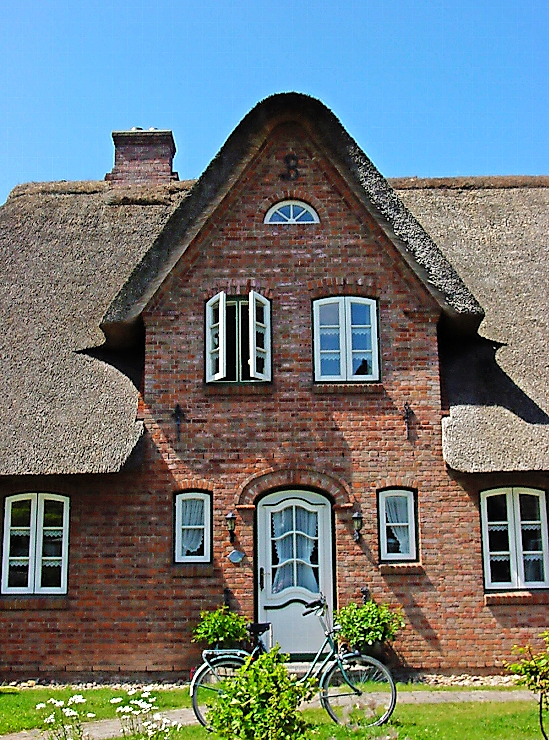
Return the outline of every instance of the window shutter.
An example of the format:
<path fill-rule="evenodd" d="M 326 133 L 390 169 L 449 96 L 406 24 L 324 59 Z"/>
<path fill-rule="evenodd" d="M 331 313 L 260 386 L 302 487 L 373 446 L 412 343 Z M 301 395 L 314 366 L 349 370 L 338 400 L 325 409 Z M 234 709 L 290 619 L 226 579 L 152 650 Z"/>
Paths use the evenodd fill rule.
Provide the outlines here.
<path fill-rule="evenodd" d="M 250 377 L 258 380 L 269 381 L 271 377 L 270 327 L 270 302 L 256 291 L 250 291 L 249 298 L 249 341 L 250 363 Z"/>
<path fill-rule="evenodd" d="M 206 305 L 205 350 L 206 374 L 206 382 L 210 382 L 223 379 L 226 375 L 226 293 L 220 292 L 210 299 Z"/>

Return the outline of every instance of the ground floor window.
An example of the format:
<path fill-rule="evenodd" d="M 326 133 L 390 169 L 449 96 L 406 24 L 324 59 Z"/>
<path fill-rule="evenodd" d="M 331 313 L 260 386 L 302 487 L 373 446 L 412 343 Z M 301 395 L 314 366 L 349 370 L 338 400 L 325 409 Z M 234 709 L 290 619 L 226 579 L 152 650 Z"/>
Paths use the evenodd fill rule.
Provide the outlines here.
<path fill-rule="evenodd" d="M 190 563 L 211 562 L 211 495 L 198 491 L 178 493 L 175 498 L 175 562 Z"/>
<path fill-rule="evenodd" d="M 417 557 L 415 499 L 414 491 L 406 489 L 388 489 L 379 492 L 378 502 L 379 508 L 380 556 L 381 561 L 414 561 Z"/>
<path fill-rule="evenodd" d="M 69 526 L 69 499 L 64 496 L 46 493 L 26 493 L 7 497 L 5 503 L 2 578 L 1 591 L 6 594 L 61 594 L 67 592 L 68 548 Z"/>
<path fill-rule="evenodd" d="M 481 508 L 485 585 L 487 589 L 522 588 L 528 589 L 549 587 L 549 557 L 546 492 L 535 489 L 514 487 L 488 490 L 481 493 Z"/>

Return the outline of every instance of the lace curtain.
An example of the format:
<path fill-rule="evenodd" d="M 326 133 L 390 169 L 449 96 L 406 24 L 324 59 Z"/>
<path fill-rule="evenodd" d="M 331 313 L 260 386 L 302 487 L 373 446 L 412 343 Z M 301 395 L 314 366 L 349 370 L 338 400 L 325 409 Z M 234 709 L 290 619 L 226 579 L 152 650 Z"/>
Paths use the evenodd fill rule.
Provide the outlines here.
<path fill-rule="evenodd" d="M 317 540 L 318 516 L 316 512 L 311 512 L 299 506 L 291 506 L 281 511 L 273 513 L 272 522 L 275 549 L 279 564 L 276 570 L 272 589 L 273 593 L 278 593 L 293 586 L 300 586 L 314 593 L 318 593 L 318 568 L 312 564 L 311 559 Z M 294 528 L 294 513 L 295 515 L 295 531 Z"/>
<path fill-rule="evenodd" d="M 385 500 L 385 508 L 387 524 L 396 538 L 399 544 L 399 552 L 403 554 L 410 552 L 410 537 L 408 515 L 408 502 L 406 498 L 402 496 L 387 496 Z"/>

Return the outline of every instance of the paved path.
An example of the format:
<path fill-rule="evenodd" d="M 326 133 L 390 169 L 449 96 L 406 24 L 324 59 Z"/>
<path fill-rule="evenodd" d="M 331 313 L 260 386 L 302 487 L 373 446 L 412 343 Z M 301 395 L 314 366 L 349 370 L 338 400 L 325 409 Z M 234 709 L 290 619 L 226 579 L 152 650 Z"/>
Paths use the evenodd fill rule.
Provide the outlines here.
<path fill-rule="evenodd" d="M 401 691 L 398 695 L 398 704 L 426 704 L 480 702 L 535 701 L 537 697 L 529 690 L 518 690 L 506 691 L 490 689 L 478 689 L 473 691 L 467 690 L 443 691 L 445 690 L 433 691 L 426 690 L 420 691 Z M 116 719 L 85 723 L 85 728 L 91 740 L 104 740 L 122 736 L 120 722 Z M 175 710 L 165 710 L 160 713 L 171 719 L 185 725 L 195 724 L 196 720 L 192 709 L 179 709 Z M 36 740 L 42 736 L 39 730 L 30 730 L 0 736 L 0 740 Z"/>

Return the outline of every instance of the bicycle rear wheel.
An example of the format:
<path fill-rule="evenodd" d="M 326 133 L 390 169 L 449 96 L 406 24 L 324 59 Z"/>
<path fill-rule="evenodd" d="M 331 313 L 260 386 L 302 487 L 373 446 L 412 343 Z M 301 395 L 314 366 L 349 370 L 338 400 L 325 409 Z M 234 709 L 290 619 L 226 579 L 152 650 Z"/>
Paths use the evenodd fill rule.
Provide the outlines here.
<path fill-rule="evenodd" d="M 208 728 L 207 714 L 217 696 L 222 690 L 225 681 L 235 675 L 236 671 L 244 665 L 245 659 L 237 656 L 225 656 L 203 664 L 194 675 L 191 685 L 192 706 L 197 719 L 204 727 Z"/>
<path fill-rule="evenodd" d="M 396 687 L 390 672 L 381 662 L 368 656 L 357 654 L 348 654 L 340 657 L 337 663 L 325 673 L 321 680 L 321 704 L 335 722 L 352 727 L 365 727 L 384 724 L 393 712 L 396 702 Z"/>

